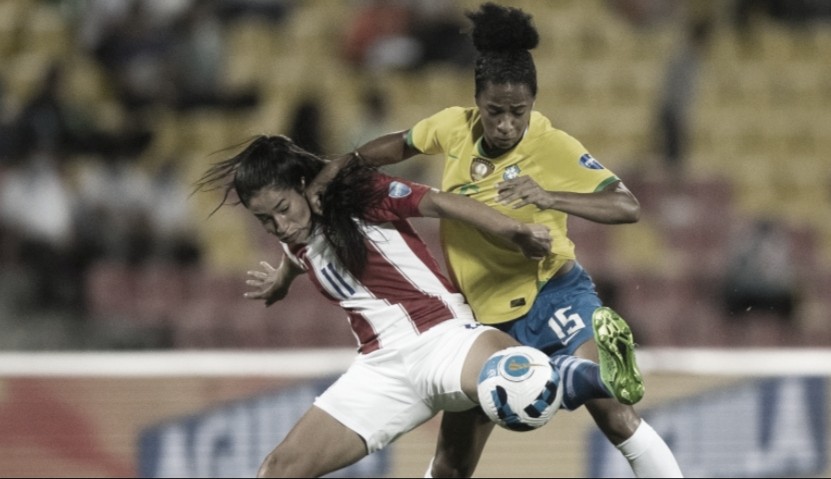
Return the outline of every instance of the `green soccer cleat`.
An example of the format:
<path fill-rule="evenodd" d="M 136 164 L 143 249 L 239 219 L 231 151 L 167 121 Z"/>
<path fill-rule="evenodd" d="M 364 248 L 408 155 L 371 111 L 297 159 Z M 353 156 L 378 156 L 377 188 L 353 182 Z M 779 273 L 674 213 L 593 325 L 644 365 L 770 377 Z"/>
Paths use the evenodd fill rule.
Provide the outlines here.
<path fill-rule="evenodd" d="M 644 394 L 644 385 L 643 378 L 636 363 L 634 339 L 630 328 L 623 318 L 610 308 L 606 307 L 600 307 L 593 312 L 592 319 L 595 339 L 599 353 L 601 377 L 604 384 L 619 402 L 628 405 L 632 405 L 640 401 Z"/>

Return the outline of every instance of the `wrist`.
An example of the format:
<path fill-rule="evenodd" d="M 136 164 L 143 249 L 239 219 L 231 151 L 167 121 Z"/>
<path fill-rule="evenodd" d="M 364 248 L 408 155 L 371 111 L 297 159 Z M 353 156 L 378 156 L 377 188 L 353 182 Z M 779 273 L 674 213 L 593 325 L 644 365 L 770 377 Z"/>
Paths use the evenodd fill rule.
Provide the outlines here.
<path fill-rule="evenodd" d="M 555 192 L 547 191 L 545 193 L 545 204 L 540 206 L 541 209 L 556 209 L 557 200 L 557 196 Z"/>
<path fill-rule="evenodd" d="M 513 220 L 508 230 L 507 239 L 515 242 L 519 239 L 527 234 L 526 229 L 527 225 L 519 221 Z"/>

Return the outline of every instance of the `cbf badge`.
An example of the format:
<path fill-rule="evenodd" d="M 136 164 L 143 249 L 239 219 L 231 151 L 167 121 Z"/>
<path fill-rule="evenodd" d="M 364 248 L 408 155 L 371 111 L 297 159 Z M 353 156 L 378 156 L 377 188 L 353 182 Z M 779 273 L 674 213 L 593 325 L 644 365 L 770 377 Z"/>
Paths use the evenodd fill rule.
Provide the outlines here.
<path fill-rule="evenodd" d="M 503 176 L 503 180 L 508 180 L 516 178 L 520 175 L 521 171 L 518 165 L 511 165 L 504 170 Z"/>
<path fill-rule="evenodd" d="M 470 173 L 471 177 L 475 182 L 482 179 L 489 175 L 494 171 L 495 167 L 493 163 L 486 159 L 478 157 L 474 157 L 470 167 Z"/>

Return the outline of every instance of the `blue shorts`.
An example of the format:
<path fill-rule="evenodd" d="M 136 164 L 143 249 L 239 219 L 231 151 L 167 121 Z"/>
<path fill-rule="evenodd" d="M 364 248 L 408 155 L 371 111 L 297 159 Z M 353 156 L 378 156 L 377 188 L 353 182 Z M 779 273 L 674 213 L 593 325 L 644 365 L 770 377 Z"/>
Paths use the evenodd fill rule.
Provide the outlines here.
<path fill-rule="evenodd" d="M 595 310 L 602 306 L 593 282 L 589 275 L 578 263 L 563 276 L 552 279 L 540 290 L 529 312 L 525 315 L 509 322 L 491 325 L 509 334 L 521 343 L 541 350 L 550 356 L 565 354 L 572 355 L 578 347 L 587 341 L 593 339 L 592 316 Z"/>

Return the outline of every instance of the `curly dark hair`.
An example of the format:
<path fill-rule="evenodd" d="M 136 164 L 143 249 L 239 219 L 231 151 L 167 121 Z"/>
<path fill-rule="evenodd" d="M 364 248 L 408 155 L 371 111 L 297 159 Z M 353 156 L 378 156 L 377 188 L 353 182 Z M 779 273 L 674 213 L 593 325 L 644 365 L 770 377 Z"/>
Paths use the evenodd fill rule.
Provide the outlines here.
<path fill-rule="evenodd" d="M 314 179 L 326 164 L 327 160 L 305 150 L 284 135 L 270 136 L 260 135 L 251 140 L 241 152 L 223 161 L 213 164 L 195 184 L 194 192 L 203 191 L 224 190 L 222 201 L 211 214 L 226 204 L 232 191 L 236 193 L 240 203 L 247 207 L 251 198 L 262 188 L 292 189 L 302 194 L 306 183 Z M 313 215 L 312 220 L 320 226 L 327 239 L 333 246 L 338 257 L 353 274 L 360 276 L 366 263 L 367 247 L 356 220 L 364 220 L 367 210 L 381 200 L 384 192 L 374 189 L 372 179 L 377 170 L 355 155 L 329 184 L 321 198 L 322 215 Z"/>
<path fill-rule="evenodd" d="M 503 6 L 489 2 L 481 5 L 477 11 L 467 11 L 466 15 L 473 23 L 472 38 L 474 46 L 479 54 L 475 63 L 475 95 L 478 97 L 488 83 L 498 84 L 515 83 L 527 85 L 535 98 L 537 93 L 537 79 L 536 68 L 530 51 L 539 45 L 539 35 L 532 21 L 532 16 L 517 8 Z"/>

